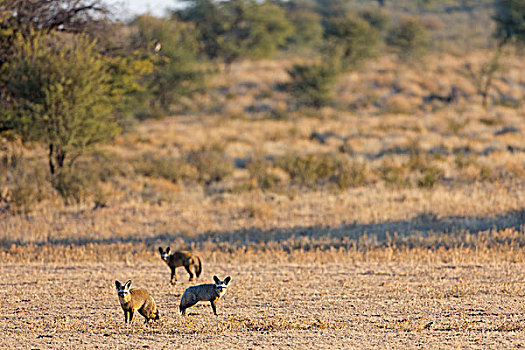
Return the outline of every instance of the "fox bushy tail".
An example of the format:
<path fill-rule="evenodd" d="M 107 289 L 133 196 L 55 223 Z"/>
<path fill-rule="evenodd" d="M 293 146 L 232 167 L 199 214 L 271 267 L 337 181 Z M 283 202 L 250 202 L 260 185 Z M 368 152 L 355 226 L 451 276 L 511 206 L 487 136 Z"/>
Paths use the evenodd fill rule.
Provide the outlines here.
<path fill-rule="evenodd" d="M 198 279 L 201 274 L 202 270 L 202 266 L 201 259 L 198 257 L 196 257 L 197 259 L 196 272 L 195 270 L 196 276 Z"/>

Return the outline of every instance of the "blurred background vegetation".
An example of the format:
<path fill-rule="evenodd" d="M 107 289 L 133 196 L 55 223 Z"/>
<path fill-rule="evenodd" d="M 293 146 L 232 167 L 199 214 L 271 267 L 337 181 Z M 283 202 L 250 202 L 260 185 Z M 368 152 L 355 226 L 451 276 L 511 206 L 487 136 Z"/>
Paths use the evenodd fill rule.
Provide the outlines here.
<path fill-rule="evenodd" d="M 428 104 L 453 102 L 468 93 L 458 88 L 430 93 L 423 97 L 421 106 L 406 106 L 401 102 L 379 105 L 373 92 L 350 106 L 339 101 L 338 82 L 387 56 L 397 66 L 424 67 L 426 57 L 447 54 L 460 59 L 477 50 L 485 52 L 485 59 L 475 66 L 465 61 L 461 72 L 472 84 L 484 108 L 503 102 L 520 109 L 522 100 L 492 93 L 496 75 L 502 68 L 502 55 L 518 55 L 525 40 L 525 3 L 521 0 L 263 0 L 186 0 L 183 7 L 162 18 L 144 14 L 127 21 L 117 20 L 103 1 L 95 0 L 20 1 L 0 0 L 0 200 L 8 212 L 27 213 L 38 203 L 54 198 L 68 204 L 89 201 L 99 207 L 107 205 L 109 198 L 104 185 L 116 177 L 163 178 L 175 184 L 194 183 L 209 188 L 234 176 L 236 168 L 247 169 L 251 179 L 229 190 L 236 191 L 258 188 L 265 190 L 293 186 L 309 189 L 329 186 L 339 189 L 380 181 L 397 186 L 431 187 L 447 178 L 439 163 L 440 152 L 428 153 L 415 141 L 403 151 L 409 157 L 404 165 L 386 161 L 377 167 L 353 156 L 354 150 L 344 142 L 336 152 L 317 154 L 288 153 L 278 156 L 255 154 L 248 159 L 233 160 L 227 156 L 223 144 L 210 144 L 173 155 L 151 152 L 124 159 L 100 148 L 102 144 L 111 144 L 117 136 L 133 133 L 144 120 L 180 115 L 198 119 L 205 113 L 222 115 L 226 118 L 244 118 L 222 109 L 215 97 L 217 86 L 209 82 L 219 75 L 224 78 L 226 89 L 233 70 L 239 65 L 260 60 L 276 60 L 285 64 L 286 77 L 272 86 L 270 91 L 259 91 L 258 99 L 271 99 L 274 94 L 285 94 L 285 103 L 270 111 L 270 117 L 277 120 L 287 119 L 295 112 L 307 117 L 321 116 L 324 107 L 345 111 L 367 110 L 371 105 L 380 113 L 423 113 Z M 465 168 L 477 162 L 468 151 L 454 153 L 456 167 Z M 495 179 L 494 169 L 480 165 L 476 180 Z M 460 121 L 451 120 L 448 125 L 451 133 L 459 132 L 463 126 Z M 323 143 L 332 136 L 312 133 L 311 138 Z M 247 111 L 257 118 L 257 108 Z"/>

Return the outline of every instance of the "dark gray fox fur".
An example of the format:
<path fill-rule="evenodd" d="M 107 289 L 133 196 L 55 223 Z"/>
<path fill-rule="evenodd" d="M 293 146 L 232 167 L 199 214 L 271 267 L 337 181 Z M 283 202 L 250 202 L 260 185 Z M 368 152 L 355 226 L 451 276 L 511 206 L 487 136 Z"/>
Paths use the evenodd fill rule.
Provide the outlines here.
<path fill-rule="evenodd" d="M 228 275 L 223 281 L 219 280 L 217 276 L 213 277 L 215 284 L 205 284 L 194 286 L 187 288 L 182 296 L 180 304 L 180 310 L 183 316 L 187 308 L 192 307 L 200 301 L 210 301 L 212 309 L 214 314 L 217 315 L 215 303 L 226 293 L 228 283 L 232 280 Z"/>

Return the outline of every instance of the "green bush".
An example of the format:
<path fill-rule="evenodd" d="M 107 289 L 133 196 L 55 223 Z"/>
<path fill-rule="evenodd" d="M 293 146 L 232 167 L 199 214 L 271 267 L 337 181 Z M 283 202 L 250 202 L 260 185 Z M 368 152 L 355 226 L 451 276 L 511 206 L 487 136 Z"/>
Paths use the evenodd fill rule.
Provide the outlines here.
<path fill-rule="evenodd" d="M 45 163 L 37 159 L 32 161 L 24 157 L 21 150 L 17 150 L 5 148 L 0 151 L 4 151 L 0 160 L 0 202 L 4 202 L 8 204 L 9 211 L 16 214 L 26 214 L 32 211 L 38 203 L 47 198 L 50 190 L 46 177 L 45 167 L 41 166 Z"/>
<path fill-rule="evenodd" d="M 52 176 L 51 183 L 53 187 L 63 199 L 66 205 L 82 203 L 87 201 L 96 191 L 98 183 L 96 176 L 90 172 L 75 168 L 66 168 Z"/>
<path fill-rule="evenodd" d="M 494 175 L 494 171 L 489 167 L 485 165 L 483 166 L 481 166 L 479 173 L 480 180 L 483 181 L 488 181 L 493 179 Z"/>
<path fill-rule="evenodd" d="M 244 57 L 258 58 L 269 57 L 285 44 L 287 39 L 293 33 L 293 26 L 286 18 L 284 10 L 270 1 L 240 0 L 235 0 L 216 2 L 209 0 L 188 0 L 185 8 L 178 12 L 179 17 L 186 21 L 191 22 L 195 25 L 195 30 L 203 52 L 209 59 L 221 59 L 228 67 L 237 60 Z"/>
<path fill-rule="evenodd" d="M 325 155 L 311 154 L 305 155 L 289 154 L 278 159 L 276 165 L 280 167 L 288 173 L 293 181 L 299 184 L 309 186 L 313 186 L 317 184 L 322 180 L 327 180 L 329 176 L 335 173 L 336 164 L 334 164 L 333 159 Z"/>
<path fill-rule="evenodd" d="M 377 173 L 380 179 L 384 181 L 386 184 L 405 187 L 410 185 L 410 181 L 407 177 L 406 172 L 406 167 L 402 166 L 398 166 L 388 162 L 384 161 L 380 167 L 378 168 Z"/>
<path fill-rule="evenodd" d="M 133 168 L 127 159 L 123 158 L 116 154 L 99 150 L 92 153 L 78 162 L 78 167 L 90 172 L 94 174 L 99 181 L 107 182 L 116 177 L 128 177 L 133 175 Z"/>
<path fill-rule="evenodd" d="M 203 149 L 191 152 L 187 155 L 187 162 L 197 168 L 199 180 L 207 184 L 214 182 L 221 181 L 233 173 L 234 167 L 232 160 L 227 157 L 221 149 Z"/>
<path fill-rule="evenodd" d="M 47 197 L 45 173 L 38 168 L 29 170 L 25 165 L 15 171 L 12 183 L 8 186 L 9 190 L 9 195 L 8 202 L 10 211 L 17 214 L 26 214 L 34 210 L 35 206 L 40 202 Z"/>
<path fill-rule="evenodd" d="M 153 68 L 150 74 L 147 74 L 143 83 L 147 88 L 143 93 L 149 102 L 152 116 L 170 112 L 172 106 L 183 96 L 189 96 L 202 90 L 204 86 L 204 77 L 205 71 L 199 65 L 197 56 L 199 48 L 194 27 L 185 23 L 155 17 L 147 15 L 143 15 L 136 18 L 133 22 L 137 29 L 136 34 L 132 36 L 132 45 L 144 48 L 150 52 L 153 44 L 157 41 L 161 43 L 161 50 L 153 61 Z M 148 116 L 148 111 L 139 108 L 138 111 L 142 119 Z"/>
<path fill-rule="evenodd" d="M 386 37 L 386 42 L 388 46 L 390 46 L 399 57 L 404 60 L 419 58 L 424 52 L 428 43 L 428 38 L 425 27 L 415 18 L 410 17 L 403 19 L 389 30 Z"/>
<path fill-rule="evenodd" d="M 367 182 L 367 173 L 365 165 L 350 161 L 345 155 L 329 153 L 327 154 L 309 154 L 305 155 L 291 154 L 286 155 L 276 160 L 275 165 L 286 171 L 290 176 L 292 180 L 298 184 L 310 187 L 332 183 L 343 189 L 349 187 L 362 185 Z"/>
<path fill-rule="evenodd" d="M 174 183 L 178 183 L 189 180 L 197 180 L 198 176 L 197 169 L 189 164 L 184 160 L 180 158 L 169 157 L 165 156 L 159 156 L 152 153 L 145 153 L 140 157 L 133 161 L 133 166 L 136 172 L 137 173 L 144 176 L 156 178 L 163 178 L 173 182 Z"/>
<path fill-rule="evenodd" d="M 19 135 L 24 142 L 41 142 L 48 151 L 48 162 L 51 175 L 60 172 L 62 168 L 72 166 L 79 156 L 89 147 L 112 139 L 119 131 L 112 112 L 113 105 L 108 97 L 110 90 L 107 62 L 97 53 L 95 47 L 96 43 L 84 36 L 76 36 L 67 41 L 57 35 L 44 36 L 39 34 L 27 39 L 19 34 L 12 48 L 14 53 L 9 63 L 2 66 L 0 73 L 1 84 L 6 86 L 5 97 L 12 102 L 8 109 L 0 109 L 0 129 Z"/>
<path fill-rule="evenodd" d="M 319 14 L 324 18 L 336 17 L 346 13 L 350 10 L 351 6 L 353 6 L 350 1 L 346 0 L 314 0 L 315 5 L 314 7 Z M 309 1 L 305 1 L 303 0 L 307 5 Z"/>
<path fill-rule="evenodd" d="M 376 54 L 376 48 L 380 41 L 379 32 L 367 21 L 352 14 L 342 17 L 334 17 L 325 21 L 324 26 L 324 34 L 325 44 L 323 49 L 326 59 L 339 70 L 347 71 L 353 69 L 365 60 L 375 56 Z"/>
<path fill-rule="evenodd" d="M 233 24 L 231 33 L 226 38 L 233 37 L 240 50 L 241 57 L 262 58 L 270 57 L 276 53 L 278 49 L 284 45 L 287 39 L 293 32 L 293 27 L 286 17 L 284 10 L 270 1 L 266 1 L 258 2 L 250 0 L 235 0 L 224 3 L 227 9 Z M 244 17 L 238 10 L 243 7 L 246 9 Z M 237 3 L 233 8 L 227 5 Z"/>
<path fill-rule="evenodd" d="M 250 174 L 251 178 L 256 180 L 258 186 L 262 189 L 269 189 L 273 187 L 279 183 L 280 179 L 276 175 L 271 172 L 272 164 L 271 162 L 261 157 L 256 157 L 247 164 L 247 168 Z"/>
<path fill-rule="evenodd" d="M 154 69 L 154 60 L 148 55 L 143 56 L 140 52 L 136 51 L 131 53 L 126 52 L 112 57 L 105 57 L 108 63 L 108 71 L 110 78 L 109 82 L 110 88 L 108 95 L 111 103 L 114 107 L 114 112 L 117 123 L 124 133 L 133 130 L 137 123 L 138 116 L 139 112 L 146 110 L 151 113 L 151 107 L 147 105 L 147 101 L 150 95 L 145 79 L 153 73 Z"/>
<path fill-rule="evenodd" d="M 287 71 L 292 81 L 286 86 L 295 101 L 297 106 L 304 106 L 318 108 L 325 106 L 331 102 L 333 85 L 335 83 L 336 73 L 333 67 L 323 64 L 309 64 L 295 65 Z"/>
<path fill-rule="evenodd" d="M 359 16 L 365 20 L 374 28 L 379 32 L 383 32 L 388 26 L 390 20 L 388 14 L 384 11 L 379 10 L 375 9 L 367 9 L 359 12 Z"/>
<path fill-rule="evenodd" d="M 415 171 L 424 171 L 428 166 L 429 160 L 423 149 L 420 146 L 419 142 L 417 141 L 413 141 L 408 145 L 407 150 L 409 158 L 407 165 L 408 169 Z"/>
<path fill-rule="evenodd" d="M 438 168 L 434 167 L 427 167 L 422 173 L 418 180 L 417 181 L 417 185 L 420 187 L 425 187 L 430 188 L 434 186 L 438 181 L 442 179 L 444 175 L 442 170 Z"/>
<path fill-rule="evenodd" d="M 367 164 L 355 162 L 342 162 L 336 170 L 335 174 L 332 179 L 340 189 L 345 189 L 347 188 L 365 185 L 368 181 L 368 173 L 366 165 Z"/>
<path fill-rule="evenodd" d="M 321 24 L 320 17 L 317 13 L 304 8 L 297 9 L 294 9 L 290 11 L 288 16 L 295 29 L 288 39 L 288 43 L 293 46 L 298 48 L 313 47 L 317 45 L 321 42 L 323 33 L 323 28 Z"/>
<path fill-rule="evenodd" d="M 496 23 L 496 28 L 495 35 L 501 45 L 513 39 L 522 44 L 525 44 L 525 2 L 522 0 L 495 0 L 496 13 L 494 19 Z"/>

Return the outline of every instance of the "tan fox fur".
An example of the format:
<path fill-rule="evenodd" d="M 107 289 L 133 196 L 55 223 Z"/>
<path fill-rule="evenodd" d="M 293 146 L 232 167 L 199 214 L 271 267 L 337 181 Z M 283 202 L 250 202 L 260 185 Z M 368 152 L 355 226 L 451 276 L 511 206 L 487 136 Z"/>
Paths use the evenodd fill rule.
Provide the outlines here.
<path fill-rule="evenodd" d="M 215 303 L 226 293 L 228 283 L 232 280 L 229 276 L 222 281 L 219 280 L 217 276 L 213 277 L 215 284 L 204 284 L 187 288 L 182 296 L 180 304 L 180 310 L 183 316 L 187 308 L 191 307 L 201 301 L 210 301 L 212 309 L 214 314 L 217 315 Z"/>
<path fill-rule="evenodd" d="M 198 279 L 201 274 L 202 270 L 202 266 L 200 258 L 188 251 L 176 251 L 171 253 L 170 247 L 167 247 L 165 251 L 159 246 L 159 252 L 163 261 L 168 265 L 171 270 L 171 277 L 170 282 L 173 286 L 177 280 L 177 275 L 176 268 L 183 266 L 190 275 L 189 280 L 190 281 L 194 280 L 194 276 Z"/>
<path fill-rule="evenodd" d="M 118 293 L 118 297 L 125 316 L 125 323 L 132 322 L 134 313 L 137 309 L 141 315 L 145 317 L 145 321 L 146 323 L 152 320 L 158 320 L 160 317 L 154 300 L 148 292 L 142 289 L 130 289 L 131 283 L 131 279 L 123 285 L 118 281 L 115 281 L 115 285 Z"/>

